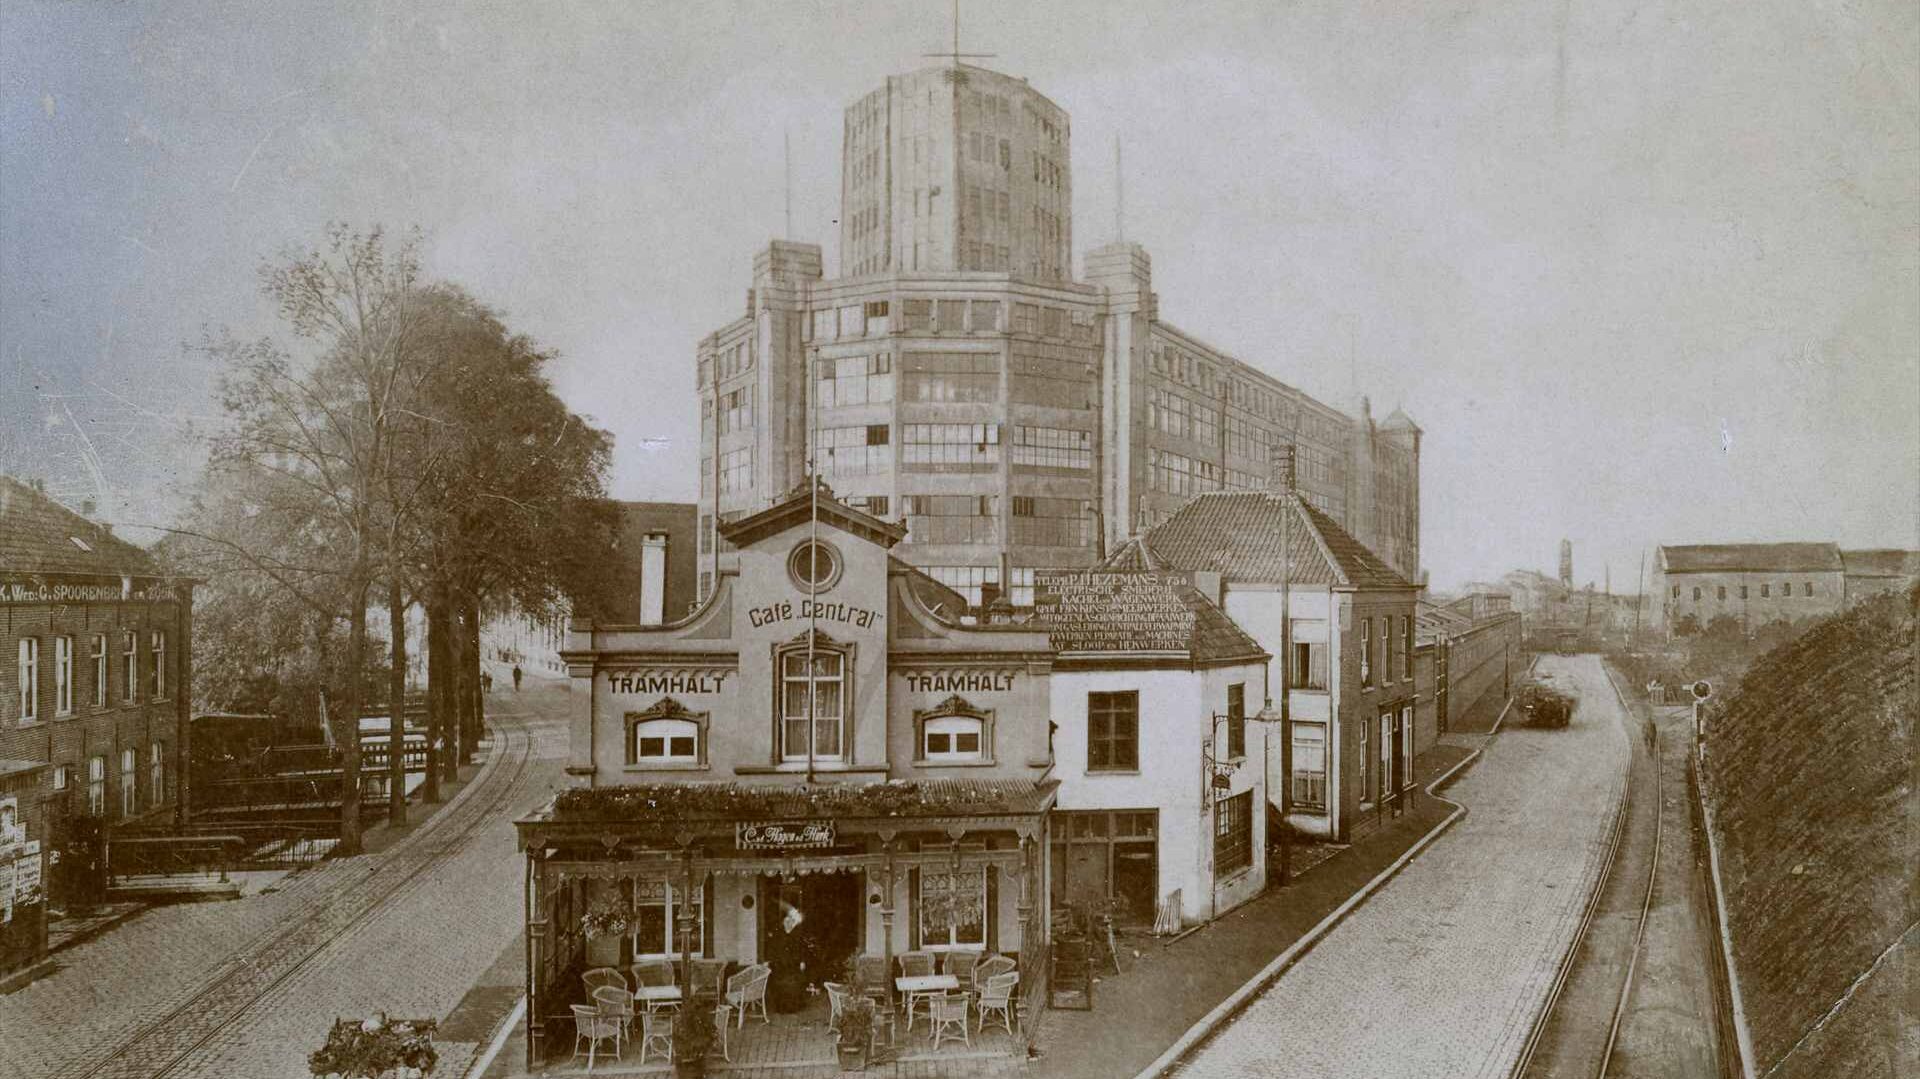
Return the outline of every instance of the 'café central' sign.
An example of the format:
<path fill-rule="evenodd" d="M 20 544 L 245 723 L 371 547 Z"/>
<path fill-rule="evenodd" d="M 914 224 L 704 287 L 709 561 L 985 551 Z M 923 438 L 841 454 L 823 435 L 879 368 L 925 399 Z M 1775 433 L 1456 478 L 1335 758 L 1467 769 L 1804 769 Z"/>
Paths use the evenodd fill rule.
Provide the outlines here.
<path fill-rule="evenodd" d="M 831 821 L 808 821 L 804 822 L 774 822 L 740 823 L 736 825 L 736 845 L 739 850 L 786 850 L 823 848 L 832 846 L 835 840 L 835 824 Z"/>

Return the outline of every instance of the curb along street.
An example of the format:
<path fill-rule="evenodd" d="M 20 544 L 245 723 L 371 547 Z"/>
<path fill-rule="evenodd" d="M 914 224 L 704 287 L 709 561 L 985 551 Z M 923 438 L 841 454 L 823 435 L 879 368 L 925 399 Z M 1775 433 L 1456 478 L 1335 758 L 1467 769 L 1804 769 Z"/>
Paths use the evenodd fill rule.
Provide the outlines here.
<path fill-rule="evenodd" d="M 1149 1065 L 1136 1074 L 1135 1079 L 1160 1079 L 1276 981 L 1342 921 L 1469 812 L 1466 807 L 1437 793 L 1484 753 L 1484 744 L 1426 785 L 1426 793 L 1454 808 L 1450 814 L 1389 865 L 1194 1025 Z M 1510 696 L 1487 738 L 1496 737 L 1514 702 Z"/>

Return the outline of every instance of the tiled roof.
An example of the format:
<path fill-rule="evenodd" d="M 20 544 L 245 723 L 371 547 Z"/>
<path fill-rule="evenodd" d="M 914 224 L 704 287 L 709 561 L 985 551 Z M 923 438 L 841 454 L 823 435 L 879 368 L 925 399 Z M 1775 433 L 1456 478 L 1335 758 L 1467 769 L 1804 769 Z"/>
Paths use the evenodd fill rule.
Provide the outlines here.
<path fill-rule="evenodd" d="M 1036 606 L 1028 627 L 1046 630 L 1057 652 L 1083 657 L 1137 653 L 1169 653 L 1180 662 L 1205 665 L 1265 659 L 1269 656 L 1260 645 L 1181 574 L 1100 569 L 1036 574 Z M 1085 587 L 1088 592 L 1064 594 L 1067 587 Z"/>
<path fill-rule="evenodd" d="M 1360 589 L 1405 589 L 1414 587 L 1332 519 L 1298 496 L 1267 492 L 1229 491 L 1198 494 L 1166 521 L 1150 529 L 1142 539 L 1145 549 L 1134 557 L 1168 570 L 1220 572 L 1229 581 L 1278 582 L 1287 577 L 1289 560 L 1293 584 L 1322 584 Z M 1291 552 L 1283 551 L 1283 543 L 1290 541 Z"/>
<path fill-rule="evenodd" d="M 1899 577 L 1920 577 L 1920 551 L 1896 549 L 1861 549 L 1840 551 L 1846 574 L 1852 576 Z"/>
<path fill-rule="evenodd" d="M 29 574 L 38 573 L 157 576 L 162 572 L 149 554 L 140 547 L 115 537 L 106 529 L 69 510 L 36 489 L 10 477 L 0 476 L 0 572 Z"/>
<path fill-rule="evenodd" d="M 1659 548 L 1661 561 L 1667 572 L 1837 572 L 1843 569 L 1840 552 L 1836 544 L 1815 542 L 1663 546 Z"/>

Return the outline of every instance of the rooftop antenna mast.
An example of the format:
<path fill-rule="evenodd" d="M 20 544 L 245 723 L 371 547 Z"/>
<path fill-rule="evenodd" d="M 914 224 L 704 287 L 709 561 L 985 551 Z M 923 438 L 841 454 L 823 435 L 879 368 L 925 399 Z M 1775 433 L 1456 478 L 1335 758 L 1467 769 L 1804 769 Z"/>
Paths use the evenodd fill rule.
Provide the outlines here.
<path fill-rule="evenodd" d="M 960 51 L 960 13 L 959 0 L 952 0 L 952 44 L 951 51 L 944 53 L 927 53 L 922 55 L 928 57 L 950 59 L 955 70 L 959 69 L 961 59 L 992 58 L 997 54 L 979 53 L 964 53 Z"/>
<path fill-rule="evenodd" d="M 1122 164 L 1122 148 L 1120 136 L 1116 134 L 1114 142 L 1114 151 L 1116 186 L 1115 224 L 1116 232 L 1116 242 L 1125 242 L 1124 219 L 1124 172 Z"/>

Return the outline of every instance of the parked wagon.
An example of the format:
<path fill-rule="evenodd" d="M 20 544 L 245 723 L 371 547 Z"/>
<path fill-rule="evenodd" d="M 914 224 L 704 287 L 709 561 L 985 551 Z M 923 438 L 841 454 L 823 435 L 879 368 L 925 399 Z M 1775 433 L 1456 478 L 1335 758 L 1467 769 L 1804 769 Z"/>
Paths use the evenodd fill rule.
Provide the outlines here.
<path fill-rule="evenodd" d="M 1563 728 L 1568 725 L 1576 703 L 1576 697 L 1544 684 L 1535 682 L 1525 684 L 1521 687 L 1517 704 L 1525 718 L 1526 725 L 1536 727 Z"/>

